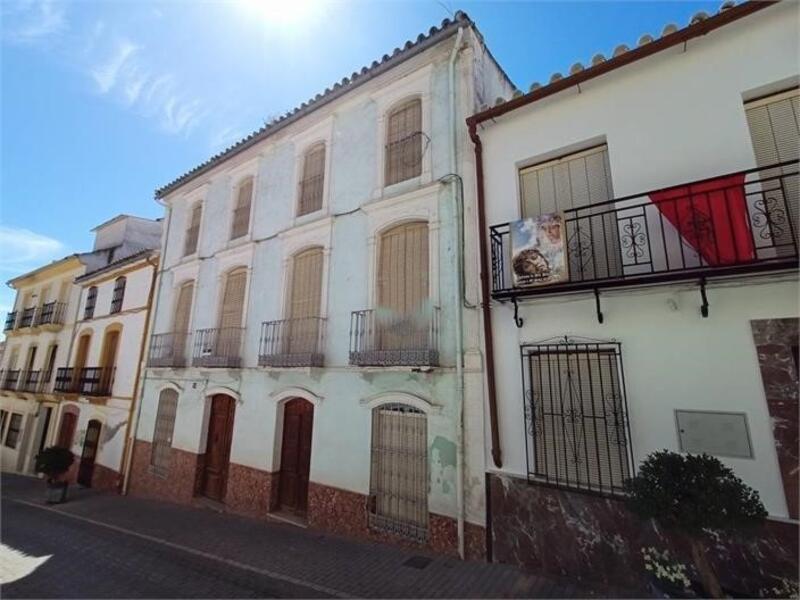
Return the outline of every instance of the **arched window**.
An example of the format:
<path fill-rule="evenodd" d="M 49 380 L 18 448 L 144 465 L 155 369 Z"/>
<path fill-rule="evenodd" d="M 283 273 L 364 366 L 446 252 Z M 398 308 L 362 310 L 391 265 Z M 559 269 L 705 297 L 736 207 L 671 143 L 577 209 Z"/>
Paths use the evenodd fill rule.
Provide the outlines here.
<path fill-rule="evenodd" d="M 199 201 L 191 210 L 184 241 L 184 256 L 188 256 L 193 254 L 197 251 L 202 213 L 202 205 Z"/>
<path fill-rule="evenodd" d="M 372 433 L 369 524 L 373 528 L 405 536 L 420 541 L 427 540 L 428 522 L 428 490 L 427 417 L 423 412 L 411 406 L 396 403 L 376 407 L 372 412 Z"/>
<path fill-rule="evenodd" d="M 303 163 L 303 170 L 300 185 L 297 215 L 300 216 L 318 211 L 322 208 L 325 168 L 325 144 L 321 142 L 314 145 L 305 152 Z"/>
<path fill-rule="evenodd" d="M 422 130 L 422 117 L 421 100 L 417 98 L 404 103 L 396 108 L 388 115 L 386 137 L 385 172 L 385 185 L 389 185 L 419 176 L 422 170 L 423 137 Z"/>
<path fill-rule="evenodd" d="M 250 217 L 253 189 L 253 177 L 248 177 L 237 186 L 236 197 L 236 203 L 234 207 L 230 239 L 233 240 L 244 236 L 249 232 Z"/>
<path fill-rule="evenodd" d="M 126 285 L 126 279 L 124 276 L 116 279 L 113 290 L 110 311 L 111 314 L 120 312 L 122 308 Z"/>
<path fill-rule="evenodd" d="M 177 391 L 170 389 L 165 389 L 160 392 L 155 424 L 151 454 L 151 466 L 154 472 L 165 475 L 169 468 L 169 460 L 177 408 L 178 396 Z"/>
<path fill-rule="evenodd" d="M 289 334 L 286 339 L 288 347 L 287 351 L 291 353 L 310 353 L 319 351 L 318 338 L 320 333 L 321 293 L 324 258 L 322 247 L 315 247 L 299 252 L 293 257 L 291 269 L 291 283 L 289 301 Z"/>
<path fill-rule="evenodd" d="M 97 286 L 93 286 L 88 289 L 85 303 L 84 312 L 84 319 L 87 320 L 93 318 L 95 308 L 96 304 L 97 294 Z"/>

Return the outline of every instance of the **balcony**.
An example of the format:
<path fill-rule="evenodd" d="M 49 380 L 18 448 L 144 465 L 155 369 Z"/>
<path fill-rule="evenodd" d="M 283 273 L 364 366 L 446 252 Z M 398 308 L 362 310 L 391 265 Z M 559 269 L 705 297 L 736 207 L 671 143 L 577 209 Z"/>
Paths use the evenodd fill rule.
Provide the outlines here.
<path fill-rule="evenodd" d="M 797 268 L 798 250 L 796 225 L 800 189 L 797 163 L 788 162 L 722 176 L 563 211 L 563 231 L 543 228 L 541 235 L 561 236 L 565 253 L 561 277 L 554 277 L 547 256 L 553 257 L 552 248 L 534 241 L 517 225 L 517 247 L 512 255 L 512 233 L 515 223 L 506 223 L 490 227 L 492 270 L 492 297 L 501 301 L 519 297 L 663 282 L 697 279 Z"/>
<path fill-rule="evenodd" d="M 151 339 L 148 360 L 148 367 L 185 367 L 187 363 L 186 356 L 186 351 L 188 347 L 189 333 L 187 332 L 179 333 L 165 333 L 153 335 Z"/>
<path fill-rule="evenodd" d="M 89 367 L 78 370 L 74 368 L 61 368 L 57 369 L 54 391 L 64 393 L 70 393 L 91 396 L 111 396 L 113 387 L 115 368 L 111 367 Z"/>
<path fill-rule="evenodd" d="M 31 308 L 26 308 L 22 311 L 19 322 L 17 324 L 17 328 L 21 329 L 24 328 L 28 328 L 33 326 L 36 312 L 36 307 L 29 307 Z"/>
<path fill-rule="evenodd" d="M 21 371 L 17 369 L 18 370 L 10 370 L 0 371 L 0 389 L 12 391 L 17 389 Z"/>
<path fill-rule="evenodd" d="M 266 322 L 262 323 L 262 328 L 259 349 L 259 365 L 273 367 L 321 367 L 324 363 L 324 347 L 325 319 L 318 317 L 308 317 Z"/>
<path fill-rule="evenodd" d="M 46 370 L 27 370 L 22 372 L 17 389 L 18 391 L 32 393 L 46 393 L 49 385 L 51 377 L 51 372 Z"/>
<path fill-rule="evenodd" d="M 4 331 L 10 331 L 14 329 L 16 325 L 17 316 L 19 315 L 17 311 L 7 313 L 6 319 L 4 327 Z"/>
<path fill-rule="evenodd" d="M 40 327 L 53 327 L 63 325 L 66 311 L 66 303 L 58 302 L 52 302 L 44 304 L 38 309 L 35 320 L 35 326 Z"/>
<path fill-rule="evenodd" d="M 194 337 L 192 361 L 192 366 L 207 367 L 239 368 L 241 364 L 241 351 L 243 332 L 243 328 L 213 328 L 209 329 L 195 330 Z"/>
<path fill-rule="evenodd" d="M 439 320 L 439 308 L 433 307 L 412 315 L 398 315 L 381 309 L 356 311 L 351 314 L 350 337 L 350 364 L 362 366 L 436 366 L 439 362 L 438 340 Z"/>

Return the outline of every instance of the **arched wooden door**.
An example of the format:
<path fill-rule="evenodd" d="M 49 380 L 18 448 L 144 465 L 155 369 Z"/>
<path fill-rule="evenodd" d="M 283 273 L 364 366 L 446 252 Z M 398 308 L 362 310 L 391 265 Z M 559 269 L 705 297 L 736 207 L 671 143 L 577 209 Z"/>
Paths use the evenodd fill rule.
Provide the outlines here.
<path fill-rule="evenodd" d="M 74 434 L 77 426 L 78 415 L 73 412 L 66 412 L 62 414 L 57 444 L 60 447 L 71 449 L 74 438 Z"/>
<path fill-rule="evenodd" d="M 88 424 L 85 436 L 84 443 L 78 473 L 77 482 L 86 487 L 91 487 L 93 472 L 101 428 L 102 426 L 100 422 L 96 420 L 91 420 Z"/>
<path fill-rule="evenodd" d="M 229 464 L 235 408 L 235 401 L 232 397 L 222 394 L 213 396 L 212 401 L 204 465 L 202 494 L 216 501 L 223 501 L 226 489 Z"/>
<path fill-rule="evenodd" d="M 287 402 L 284 409 L 283 432 L 279 486 L 279 495 L 280 507 L 301 515 L 307 512 L 311 448 L 313 425 L 313 404 L 303 399 L 297 398 Z"/>

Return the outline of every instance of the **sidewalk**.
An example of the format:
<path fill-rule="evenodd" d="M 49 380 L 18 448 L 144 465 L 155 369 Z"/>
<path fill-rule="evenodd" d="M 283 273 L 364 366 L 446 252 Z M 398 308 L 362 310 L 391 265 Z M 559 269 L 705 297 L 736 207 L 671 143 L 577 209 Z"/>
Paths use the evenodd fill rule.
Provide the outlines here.
<path fill-rule="evenodd" d="M 229 564 L 234 568 L 249 569 L 297 583 L 302 583 L 320 591 L 320 596 L 329 595 L 347 597 L 436 597 L 440 598 L 553 597 L 588 597 L 596 594 L 565 581 L 560 582 L 526 573 L 511 566 L 458 560 L 375 543 L 356 541 L 280 523 L 261 522 L 200 508 L 194 508 L 70 487 L 70 499 L 66 504 L 54 506 L 52 510 L 113 528 L 118 535 L 136 535 L 171 547 L 171 551 L 201 554 Z M 0 479 L 3 502 L 15 501 L 43 506 L 43 483 L 37 479 L 4 474 Z"/>

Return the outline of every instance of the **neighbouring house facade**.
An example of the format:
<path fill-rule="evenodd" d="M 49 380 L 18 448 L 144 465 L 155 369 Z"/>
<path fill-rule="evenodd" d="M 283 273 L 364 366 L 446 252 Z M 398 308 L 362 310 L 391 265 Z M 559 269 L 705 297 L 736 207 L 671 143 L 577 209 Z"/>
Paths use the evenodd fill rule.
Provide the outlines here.
<path fill-rule="evenodd" d="M 474 221 L 475 207 L 471 148 L 462 122 L 480 105 L 513 89 L 466 15 L 462 13 L 360 71 L 156 192 L 166 209 L 164 241 L 152 331 L 134 434 L 136 439 L 128 488 L 131 493 L 187 503 L 202 502 L 254 517 L 271 516 L 360 537 L 416 543 L 440 551 L 478 556 L 484 553 L 483 385 L 477 303 L 475 273 L 461 264 L 476 264 L 475 236 L 465 235 L 461 223 Z M 481 440 L 464 452 L 464 438 Z"/>
<path fill-rule="evenodd" d="M 142 352 L 152 284 L 156 270 L 155 253 L 161 238 L 161 223 L 123 214 L 95 228 L 95 244 L 91 252 L 72 255 L 8 282 L 18 291 L 14 311 L 8 314 L 5 327 L 9 352 L 5 352 L 0 394 L 0 419 L 2 423 L 2 470 L 33 474 L 35 456 L 44 446 L 57 445 L 70 448 L 76 457 L 68 479 L 83 485 L 116 489 L 120 483 L 126 436 Z"/>
<path fill-rule="evenodd" d="M 773 576 L 797 577 L 798 495 L 798 121 L 800 113 L 797 12 L 794 3 L 726 5 L 716 15 L 697 14 L 687 27 L 668 26 L 660 37 L 643 36 L 636 47 L 619 46 L 610 58 L 595 56 L 590 66 L 574 65 L 568 73 L 483 110 L 468 120 L 478 159 L 479 202 L 485 207 L 485 269 L 490 309 L 495 395 L 489 390 L 487 459 L 492 558 L 554 573 L 626 586 L 640 586 L 645 575 L 639 550 L 644 546 L 668 547 L 686 557 L 680 541 L 625 512 L 621 486 L 648 454 L 662 449 L 715 455 L 758 492 L 769 514 L 768 525 L 747 543 L 719 539 L 711 556 L 726 589 L 752 594 Z"/>

